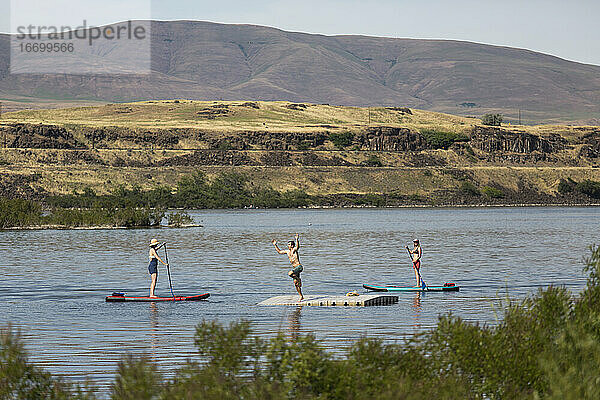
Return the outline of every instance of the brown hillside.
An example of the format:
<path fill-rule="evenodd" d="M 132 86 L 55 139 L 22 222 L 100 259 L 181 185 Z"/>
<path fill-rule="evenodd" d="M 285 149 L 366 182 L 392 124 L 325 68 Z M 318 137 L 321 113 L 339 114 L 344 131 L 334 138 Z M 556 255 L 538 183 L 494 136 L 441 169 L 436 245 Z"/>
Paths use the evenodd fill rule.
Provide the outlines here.
<path fill-rule="evenodd" d="M 466 115 L 480 115 L 487 112 L 501 112 L 514 120 L 518 109 L 522 109 L 525 122 L 584 121 L 598 125 L 600 112 L 600 67 L 581 64 L 530 51 L 455 41 L 381 38 L 356 36 L 326 36 L 287 32 L 272 28 L 247 25 L 226 25 L 194 21 L 152 22 L 152 75 L 138 76 L 8 75 L 8 35 L 0 35 L 0 97 L 13 109 L 27 107 L 41 100 L 63 102 L 123 101 L 179 98 L 213 100 L 255 99 L 367 106 L 406 106 Z M 85 62 L 74 56 L 73 62 Z"/>

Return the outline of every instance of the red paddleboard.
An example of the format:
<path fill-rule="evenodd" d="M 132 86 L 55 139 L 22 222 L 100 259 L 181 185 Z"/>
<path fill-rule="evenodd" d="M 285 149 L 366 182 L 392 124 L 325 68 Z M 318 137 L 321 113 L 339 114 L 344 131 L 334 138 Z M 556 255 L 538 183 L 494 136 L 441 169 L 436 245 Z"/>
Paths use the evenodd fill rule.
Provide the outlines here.
<path fill-rule="evenodd" d="M 211 295 L 208 293 L 191 296 L 160 297 L 154 298 L 146 296 L 138 297 L 126 296 L 120 293 L 112 293 L 114 294 L 106 297 L 106 302 L 153 302 L 194 301 L 205 300 Z"/>

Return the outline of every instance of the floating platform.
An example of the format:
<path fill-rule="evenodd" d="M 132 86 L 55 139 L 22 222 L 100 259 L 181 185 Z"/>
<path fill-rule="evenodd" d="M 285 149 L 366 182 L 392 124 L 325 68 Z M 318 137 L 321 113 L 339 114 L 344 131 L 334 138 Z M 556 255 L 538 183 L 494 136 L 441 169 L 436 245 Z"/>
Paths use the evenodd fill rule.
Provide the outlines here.
<path fill-rule="evenodd" d="M 298 301 L 299 295 L 288 295 L 272 297 L 257 304 L 263 306 L 286 306 L 290 305 L 297 306 L 303 305 L 310 306 L 358 306 L 362 307 L 371 306 L 381 306 L 390 305 L 398 303 L 398 296 L 375 294 L 365 294 L 357 296 L 349 296 L 307 295 L 303 301 Z"/>

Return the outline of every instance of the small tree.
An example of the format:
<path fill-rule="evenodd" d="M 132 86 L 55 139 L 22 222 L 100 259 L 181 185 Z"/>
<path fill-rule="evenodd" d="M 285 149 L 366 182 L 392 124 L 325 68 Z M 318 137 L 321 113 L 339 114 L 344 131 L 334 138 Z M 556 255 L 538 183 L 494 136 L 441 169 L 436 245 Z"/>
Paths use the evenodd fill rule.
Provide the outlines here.
<path fill-rule="evenodd" d="M 339 149 L 350 146 L 351 145 L 354 138 L 354 134 L 352 132 L 346 131 L 347 132 L 337 133 L 330 133 L 329 138 L 330 141 Z"/>
<path fill-rule="evenodd" d="M 495 126 L 499 126 L 502 124 L 503 120 L 503 116 L 500 114 L 486 114 L 481 118 L 482 122 L 484 125 Z"/>

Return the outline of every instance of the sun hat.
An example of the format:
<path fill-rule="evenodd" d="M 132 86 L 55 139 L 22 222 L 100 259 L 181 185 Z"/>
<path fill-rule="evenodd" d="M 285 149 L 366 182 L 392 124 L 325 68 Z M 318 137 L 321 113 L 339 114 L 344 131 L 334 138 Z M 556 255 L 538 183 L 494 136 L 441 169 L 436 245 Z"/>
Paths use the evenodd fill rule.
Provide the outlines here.
<path fill-rule="evenodd" d="M 152 247 L 153 247 L 159 244 L 159 241 L 158 240 L 154 238 L 155 239 L 152 239 L 149 246 Z"/>

